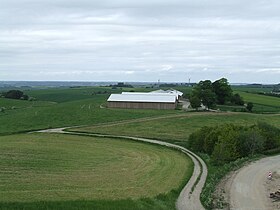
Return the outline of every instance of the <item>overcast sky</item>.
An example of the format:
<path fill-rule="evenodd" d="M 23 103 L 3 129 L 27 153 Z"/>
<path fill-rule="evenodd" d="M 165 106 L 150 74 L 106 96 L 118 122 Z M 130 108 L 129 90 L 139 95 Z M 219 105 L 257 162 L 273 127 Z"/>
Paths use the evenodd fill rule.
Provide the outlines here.
<path fill-rule="evenodd" d="M 280 0 L 274 0 L 118 0 L 0 0 L 0 80 L 68 80 L 91 81 L 155 81 L 159 79 L 163 82 L 186 82 L 190 77 L 192 82 L 207 79 L 214 80 L 223 77 L 228 78 L 230 82 L 280 83 Z"/>

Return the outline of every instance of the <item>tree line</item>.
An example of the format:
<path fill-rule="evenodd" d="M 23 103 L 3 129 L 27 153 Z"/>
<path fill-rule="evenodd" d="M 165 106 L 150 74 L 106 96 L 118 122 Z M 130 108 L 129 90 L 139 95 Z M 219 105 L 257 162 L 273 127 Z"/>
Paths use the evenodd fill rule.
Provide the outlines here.
<path fill-rule="evenodd" d="M 264 122 L 260 122 L 251 126 L 242 126 L 238 125 L 230 124 L 221 125 L 213 127 L 209 126 L 204 127 L 197 131 L 191 134 L 189 138 L 188 145 L 193 151 L 205 153 L 210 156 L 212 161 L 216 164 L 223 164 L 228 162 L 233 161 L 239 158 L 248 156 L 253 155 L 257 153 L 262 153 L 270 151 L 280 150 L 280 129 Z"/>

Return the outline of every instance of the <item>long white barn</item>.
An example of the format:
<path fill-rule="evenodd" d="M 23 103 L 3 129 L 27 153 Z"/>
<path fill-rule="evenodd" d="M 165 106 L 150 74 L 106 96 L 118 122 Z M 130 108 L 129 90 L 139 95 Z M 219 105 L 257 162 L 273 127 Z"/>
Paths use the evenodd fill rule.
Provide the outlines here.
<path fill-rule="evenodd" d="M 178 100 L 180 96 L 178 93 L 164 92 L 165 93 L 159 92 L 122 92 L 122 94 L 111 94 L 107 101 L 107 106 L 110 108 L 120 108 L 141 109 L 175 109 L 177 106 Z"/>

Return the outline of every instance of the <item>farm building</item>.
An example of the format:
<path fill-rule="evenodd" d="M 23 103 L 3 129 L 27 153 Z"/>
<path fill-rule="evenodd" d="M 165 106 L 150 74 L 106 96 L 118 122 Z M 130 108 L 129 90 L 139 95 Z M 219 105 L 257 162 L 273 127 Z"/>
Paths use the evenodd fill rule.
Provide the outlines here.
<path fill-rule="evenodd" d="M 111 94 L 107 101 L 107 106 L 110 108 L 120 108 L 139 109 L 175 109 L 177 105 L 177 100 L 176 95 L 168 94 L 159 94 L 139 93 L 127 93 L 122 94 Z"/>
<path fill-rule="evenodd" d="M 183 93 L 177 90 L 172 89 L 168 90 L 164 90 L 160 89 L 161 90 L 156 90 L 148 93 L 153 94 L 167 94 L 176 95 L 178 101 L 183 95 Z"/>

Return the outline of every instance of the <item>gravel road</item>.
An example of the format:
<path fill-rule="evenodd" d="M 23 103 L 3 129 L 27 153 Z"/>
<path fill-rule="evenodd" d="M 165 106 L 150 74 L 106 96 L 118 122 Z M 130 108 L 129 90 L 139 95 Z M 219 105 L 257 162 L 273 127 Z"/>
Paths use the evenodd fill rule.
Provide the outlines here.
<path fill-rule="evenodd" d="M 267 181 L 268 183 L 267 175 L 269 171 L 276 171 L 280 169 L 280 155 L 276 156 L 265 158 L 250 164 L 246 166 L 241 169 L 229 180 L 230 184 L 228 185 L 230 204 L 230 209 L 239 210 L 275 210 L 275 207 L 272 206 L 272 202 L 269 197 L 269 195 L 266 189 Z"/>
<path fill-rule="evenodd" d="M 161 141 L 143 138 L 132 137 L 128 136 L 105 135 L 99 134 L 90 134 L 74 132 L 63 131 L 68 128 L 57 128 L 55 129 L 50 129 L 38 131 L 36 132 L 47 133 L 52 133 L 71 134 L 91 136 L 104 137 L 122 138 L 127 139 L 139 141 L 166 146 L 171 148 L 175 148 L 181 151 L 189 156 L 193 160 L 194 164 L 194 171 L 189 181 L 183 189 L 180 194 L 177 200 L 176 205 L 177 210 L 205 210 L 200 201 L 200 196 L 201 192 L 206 180 L 207 174 L 207 167 L 203 160 L 198 156 L 192 152 L 183 147 L 173 144 Z"/>

